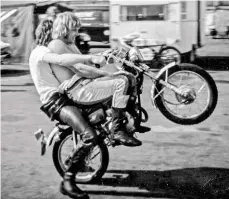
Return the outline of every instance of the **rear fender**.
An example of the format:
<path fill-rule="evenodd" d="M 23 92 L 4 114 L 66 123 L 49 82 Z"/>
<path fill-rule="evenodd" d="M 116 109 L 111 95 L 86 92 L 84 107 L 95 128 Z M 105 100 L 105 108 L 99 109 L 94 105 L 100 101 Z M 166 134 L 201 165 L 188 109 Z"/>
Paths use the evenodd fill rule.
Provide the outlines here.
<path fill-rule="evenodd" d="M 168 72 L 170 68 L 177 66 L 176 62 L 172 62 L 170 63 L 161 69 L 156 76 L 156 80 L 159 80 L 162 76 L 163 75 L 165 74 L 165 78 L 166 76 L 165 80 L 167 83 Z M 157 108 L 155 102 L 156 97 L 158 97 L 160 93 L 157 92 L 156 88 L 156 84 L 153 84 L 151 88 L 151 94 L 150 92 L 151 97 L 151 101 L 154 107 Z"/>
<path fill-rule="evenodd" d="M 55 127 L 51 132 L 47 138 L 46 143 L 46 147 L 47 149 L 50 145 L 51 146 L 52 143 L 55 137 L 57 140 L 59 137 L 59 132 L 60 132 L 58 127 Z"/>
<path fill-rule="evenodd" d="M 54 139 L 55 138 L 59 138 L 59 132 L 60 132 L 58 127 L 56 126 L 50 133 L 48 136 L 46 136 L 42 129 L 40 129 L 34 133 L 34 135 L 37 141 L 41 143 L 41 155 L 43 156 L 46 152 L 46 151 L 48 148 L 52 143 Z"/>

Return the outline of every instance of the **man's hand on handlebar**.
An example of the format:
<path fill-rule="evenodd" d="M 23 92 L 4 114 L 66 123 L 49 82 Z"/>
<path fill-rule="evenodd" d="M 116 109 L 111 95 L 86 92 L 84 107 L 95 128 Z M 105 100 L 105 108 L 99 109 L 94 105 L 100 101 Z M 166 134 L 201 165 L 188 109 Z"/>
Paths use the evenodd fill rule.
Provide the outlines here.
<path fill-rule="evenodd" d="M 91 59 L 92 64 L 99 65 L 101 67 L 105 66 L 106 64 L 106 58 L 104 56 L 98 55 L 93 55 L 92 54 Z"/>
<path fill-rule="evenodd" d="M 124 71 L 119 71 L 114 73 L 110 76 L 112 76 L 125 75 L 129 75 L 131 73 Z"/>

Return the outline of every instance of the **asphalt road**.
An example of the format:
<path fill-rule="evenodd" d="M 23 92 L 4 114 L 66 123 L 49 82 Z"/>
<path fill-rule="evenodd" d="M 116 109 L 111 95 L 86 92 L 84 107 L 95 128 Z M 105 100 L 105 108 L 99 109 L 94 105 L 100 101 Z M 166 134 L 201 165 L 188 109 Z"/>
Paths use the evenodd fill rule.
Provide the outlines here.
<path fill-rule="evenodd" d="M 229 86 L 229 71 L 211 71 L 210 73 L 216 81 L 219 93 L 219 100 L 215 111 L 207 120 L 198 125 L 190 126 L 183 126 L 175 124 L 166 119 L 158 110 L 153 108 L 150 99 L 150 88 L 152 84 L 149 79 L 145 79 L 144 86 L 144 92 L 142 96 L 143 107 L 149 112 L 149 120 L 146 124 L 152 128 L 151 132 L 138 135 L 138 138 L 142 140 L 143 144 L 141 147 L 131 148 L 120 146 L 121 147 L 110 148 L 110 162 L 107 174 L 104 177 L 103 184 L 84 185 L 80 187 L 88 191 L 92 199 L 139 198 L 226 198 L 229 193 L 229 147 L 228 143 L 229 139 Z M 61 195 L 58 190 L 60 178 L 53 166 L 51 153 L 52 146 L 44 158 L 40 156 L 40 147 L 36 142 L 33 136 L 33 132 L 41 127 L 47 134 L 53 128 L 54 124 L 39 110 L 40 104 L 38 95 L 35 89 L 28 71 L 25 66 L 5 66 L 5 70 L 11 67 L 20 69 L 22 73 L 18 75 L 10 74 L 6 71 L 5 76 L 2 72 L 1 85 L 1 134 L 2 138 L 1 147 L 1 161 L 2 171 L 1 175 L 2 185 L 2 199 L 35 199 L 52 198 L 58 199 L 67 197 Z"/>

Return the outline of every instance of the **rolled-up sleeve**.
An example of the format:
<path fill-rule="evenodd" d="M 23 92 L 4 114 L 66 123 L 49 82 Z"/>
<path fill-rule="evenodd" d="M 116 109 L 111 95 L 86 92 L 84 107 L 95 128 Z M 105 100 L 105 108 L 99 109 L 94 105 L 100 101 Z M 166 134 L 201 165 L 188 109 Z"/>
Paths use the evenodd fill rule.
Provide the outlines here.
<path fill-rule="evenodd" d="M 50 49 L 44 46 L 41 46 L 39 50 L 38 60 L 41 61 L 43 61 L 43 58 L 46 53 L 50 53 L 51 52 Z"/>

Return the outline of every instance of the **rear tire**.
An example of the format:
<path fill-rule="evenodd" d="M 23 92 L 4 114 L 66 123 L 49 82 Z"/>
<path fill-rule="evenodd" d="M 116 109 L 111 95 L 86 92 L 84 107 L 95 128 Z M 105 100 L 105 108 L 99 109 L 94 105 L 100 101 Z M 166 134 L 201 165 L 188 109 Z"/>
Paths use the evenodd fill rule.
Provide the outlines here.
<path fill-rule="evenodd" d="M 100 164 L 98 169 L 93 172 L 91 176 L 88 175 L 88 176 L 81 177 L 76 175 L 76 182 L 79 183 L 88 183 L 96 180 L 100 180 L 105 173 L 107 169 L 109 162 L 109 154 L 108 149 L 105 143 L 103 142 L 97 144 L 96 146 L 99 148 L 100 152 L 100 160 L 101 164 Z M 63 168 L 63 163 L 60 162 L 59 154 L 62 146 L 67 139 L 72 139 L 72 131 L 67 131 L 69 132 L 64 132 L 64 133 L 60 135 L 60 139 L 54 143 L 52 156 L 53 158 L 54 165 L 61 177 L 63 177 L 67 167 Z M 72 145 L 73 147 L 73 142 Z M 69 153 L 70 155 L 70 150 Z"/>
<path fill-rule="evenodd" d="M 176 72 L 185 70 L 194 72 L 201 76 L 206 82 L 208 84 L 210 92 L 210 99 L 206 109 L 201 114 L 196 116 L 197 117 L 189 118 L 181 118 L 174 115 L 169 111 L 167 109 L 163 101 L 163 97 L 160 95 L 155 99 L 155 103 L 158 108 L 163 115 L 168 119 L 178 124 L 186 125 L 190 125 L 197 124 L 203 121 L 209 117 L 213 112 L 217 104 L 218 98 L 218 93 L 216 85 L 212 77 L 203 69 L 195 65 L 191 64 L 190 64 L 185 63 L 178 65 L 168 70 L 168 77 L 172 75 L 172 74 Z M 163 86 L 159 83 L 157 83 L 156 86 L 157 90 L 156 94 L 160 92 L 163 88 Z M 165 78 L 165 74 L 162 74 L 160 78 L 158 78 L 164 80 Z"/>

